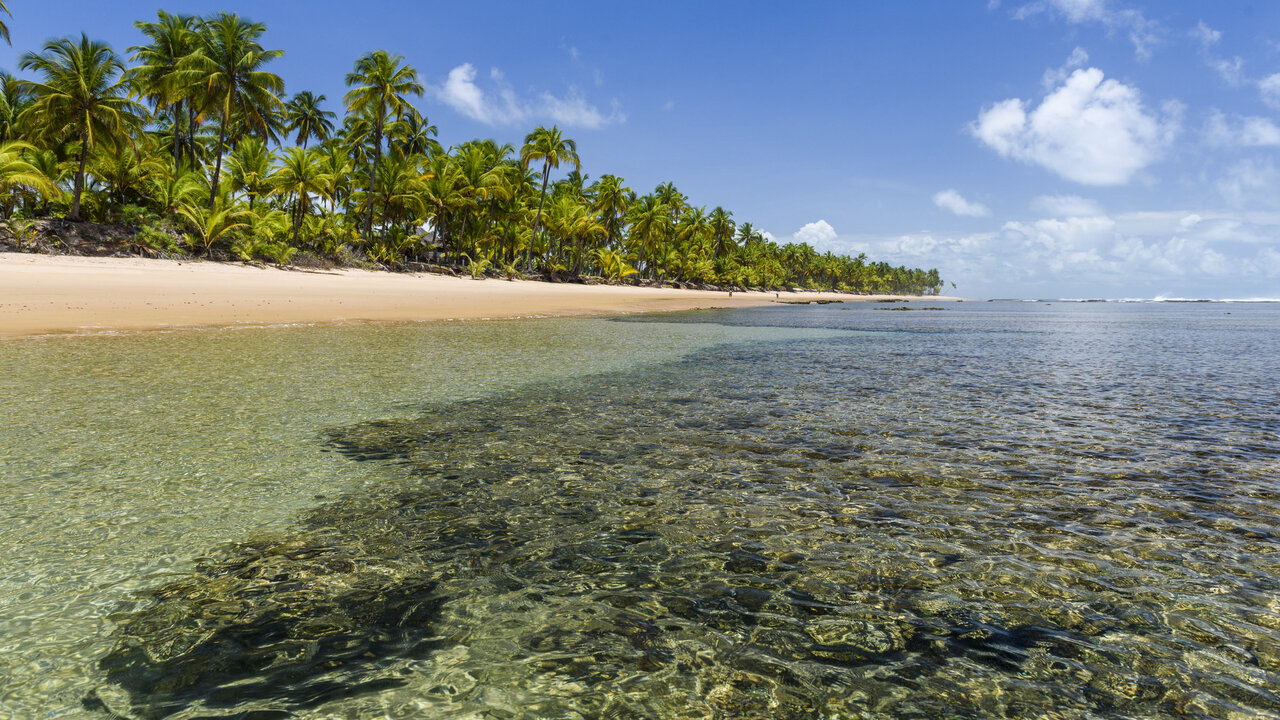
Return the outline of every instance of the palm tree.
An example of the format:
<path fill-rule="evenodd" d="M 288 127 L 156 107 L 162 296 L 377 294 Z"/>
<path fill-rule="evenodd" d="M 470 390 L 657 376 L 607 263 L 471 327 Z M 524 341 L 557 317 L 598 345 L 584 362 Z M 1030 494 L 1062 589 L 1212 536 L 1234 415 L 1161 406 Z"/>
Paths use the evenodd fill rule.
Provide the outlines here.
<path fill-rule="evenodd" d="M 641 261 L 645 263 L 649 276 L 655 279 L 660 268 L 660 249 L 655 242 L 657 238 L 666 236 L 672 223 L 667 207 L 654 194 L 643 196 L 630 205 L 628 216 L 633 244 Z"/>
<path fill-rule="evenodd" d="M 6 23 L 0 20 L 0 37 L 3 37 L 6 42 L 11 45 L 9 30 Z M 0 10 L 12 17 L 12 13 L 8 9 L 3 1 L 4 0 L 0 0 Z"/>
<path fill-rule="evenodd" d="M 443 246 L 446 241 L 450 216 L 454 210 L 465 206 L 469 200 L 460 189 L 465 180 L 452 157 L 445 153 L 432 159 L 429 164 L 425 182 L 422 189 L 426 212 L 432 223 L 437 243 Z"/>
<path fill-rule="evenodd" d="M 346 76 L 346 85 L 353 88 L 343 97 L 351 113 L 368 113 L 373 121 L 373 146 L 374 151 L 369 170 L 369 189 L 366 202 L 365 234 L 366 241 L 371 240 L 373 213 L 373 187 L 375 183 L 377 167 L 381 157 L 383 136 L 388 115 L 401 116 L 409 106 L 406 96 L 410 94 L 421 96 L 424 90 L 415 69 L 403 63 L 403 57 L 391 55 L 384 50 L 377 50 L 364 55 L 357 60 L 353 71 Z"/>
<path fill-rule="evenodd" d="M 270 193 L 273 187 L 271 178 L 275 156 L 261 139 L 254 137 L 248 137 L 243 140 L 229 156 L 227 166 L 233 192 L 244 192 L 249 200 L 249 211 L 253 210 L 257 198 Z"/>
<path fill-rule="evenodd" d="M 162 214 L 169 215 L 176 213 L 180 207 L 192 203 L 201 192 L 202 188 L 201 178 L 195 171 L 187 169 L 180 169 L 171 171 L 150 177 L 149 197 Z"/>
<path fill-rule="evenodd" d="M 11 202 L 14 198 L 15 191 L 30 192 L 46 199 L 55 197 L 60 193 L 54 181 L 27 159 L 24 154 L 35 150 L 31 145 L 20 141 L 10 141 L 0 144 L 0 193 L 6 194 L 3 216 L 7 220 L 12 208 Z"/>
<path fill-rule="evenodd" d="M 420 211 L 424 203 L 424 188 L 422 183 L 426 177 L 415 158 L 406 158 L 396 150 L 383 157 L 378 167 L 372 191 L 381 202 L 387 223 L 394 227 L 400 222 L 406 220 L 410 223 L 404 231 L 406 237 L 411 232 L 412 222 L 422 216 Z M 388 237 L 384 230 L 383 239 Z"/>
<path fill-rule="evenodd" d="M 720 259 L 729 255 L 737 248 L 734 241 L 735 225 L 732 219 L 732 214 L 721 207 L 717 206 L 708 217 L 712 239 L 712 245 L 714 256 Z"/>
<path fill-rule="evenodd" d="M 83 33 L 78 43 L 67 38 L 47 42 L 41 55 L 29 52 L 22 56 L 18 67 L 40 73 L 43 82 L 22 81 L 34 92 L 35 100 L 24 114 L 33 127 L 38 127 L 51 144 L 73 141 L 79 144 L 76 158 L 78 166 L 75 176 L 72 205 L 67 218 L 74 221 L 79 220 L 86 165 L 91 151 L 99 145 L 112 146 L 128 140 L 128 131 L 139 126 L 142 108 L 126 97 L 125 67 L 108 45 L 91 40 Z"/>
<path fill-rule="evenodd" d="M 687 197 L 679 191 L 673 183 L 669 181 L 656 186 L 654 194 L 667 209 L 668 217 L 667 231 L 662 236 L 663 243 L 657 256 L 664 262 L 669 254 L 670 248 L 670 241 L 669 230 L 674 227 L 678 219 L 686 207 Z"/>
<path fill-rule="evenodd" d="M 616 250 L 605 248 L 597 248 L 592 253 L 605 277 L 615 281 L 631 275 L 637 274 L 637 270 L 628 262 L 633 259 Z"/>
<path fill-rule="evenodd" d="M 622 224 L 633 195 L 631 189 L 623 184 L 623 179 L 611 174 L 605 174 L 589 189 L 593 199 L 592 208 L 599 216 L 607 231 L 607 241 L 612 246 L 621 234 Z"/>
<path fill-rule="evenodd" d="M 441 147 L 435 137 L 438 133 L 437 127 L 429 123 L 426 117 L 410 105 L 402 117 L 386 128 L 388 144 L 395 147 L 407 157 L 417 155 L 432 156 L 442 151 Z"/>
<path fill-rule="evenodd" d="M 187 15 L 173 15 L 161 10 L 156 22 L 137 21 L 134 26 L 150 40 L 149 44 L 131 47 L 132 60 L 141 64 L 129 70 L 129 77 L 136 95 L 145 97 L 158 113 L 167 110 L 173 136 L 170 148 L 173 153 L 175 169 L 182 164 L 182 155 L 195 131 L 195 117 L 174 82 L 174 74 L 180 61 L 195 50 L 195 33 L 197 18 Z"/>
<path fill-rule="evenodd" d="M 701 257 L 706 236 L 710 231 L 710 223 L 704 207 L 686 209 L 680 218 L 676 227 L 676 235 L 682 251 L 680 254 L 683 278 L 687 280 L 693 279 L 688 269 L 695 266 L 695 259 Z"/>
<path fill-rule="evenodd" d="M 183 58 L 174 74 L 174 81 L 201 108 L 201 114 L 215 114 L 219 124 L 219 135 L 214 158 L 215 164 L 210 185 L 209 208 L 213 208 L 217 197 L 224 150 L 233 123 L 246 131 L 268 135 L 273 125 L 273 117 L 281 103 L 277 95 L 283 91 L 284 83 L 278 76 L 260 69 L 267 63 L 282 56 L 284 51 L 263 49 L 258 39 L 265 30 L 265 25 L 247 21 L 232 13 L 221 13 L 211 18 L 201 20 L 195 38 L 195 51 Z"/>
<path fill-rule="evenodd" d="M 178 208 L 177 213 L 187 219 L 197 238 L 204 248 L 206 253 L 217 243 L 239 230 L 250 227 L 249 223 L 253 216 L 251 212 L 239 209 L 235 203 L 225 207 L 222 202 L 218 202 L 211 208 L 206 208 L 188 205 Z"/>
<path fill-rule="evenodd" d="M 0 142 L 18 139 L 22 132 L 19 120 L 23 112 L 31 103 L 33 99 L 29 87 L 7 72 L 0 71 Z"/>
<path fill-rule="evenodd" d="M 309 139 L 313 137 L 320 141 L 327 139 L 334 129 L 332 118 L 336 117 L 335 113 L 321 109 L 319 104 L 327 98 L 322 94 L 317 96 L 309 91 L 302 91 L 297 94 L 284 106 L 287 132 L 297 131 L 296 144 L 305 149 Z"/>
<path fill-rule="evenodd" d="M 325 195 L 329 179 L 323 172 L 321 153 L 314 149 L 309 150 L 298 147 L 284 149 L 280 167 L 273 177 L 272 182 L 275 193 L 293 196 L 294 206 L 292 214 L 292 245 L 297 246 L 298 232 L 304 216 L 309 210 L 312 195 Z"/>
<path fill-rule="evenodd" d="M 162 155 L 156 155 L 146 135 L 142 135 L 142 140 L 133 146 L 123 143 L 119 143 L 103 152 L 96 153 L 88 168 L 89 174 L 110 189 L 109 197 L 117 206 L 125 203 L 128 195 L 139 199 L 149 188 L 151 179 L 166 171 L 167 159 Z"/>
<path fill-rule="evenodd" d="M 562 162 L 572 163 L 575 169 L 580 171 L 581 165 L 575 142 L 571 139 L 563 138 L 557 126 L 548 127 L 540 126 L 526 136 L 521 152 L 521 169 L 527 169 L 531 161 L 543 160 L 542 187 L 538 207 L 533 226 L 531 240 L 526 258 L 526 265 L 531 267 L 531 253 L 541 219 L 550 169 L 558 168 Z"/>
<path fill-rule="evenodd" d="M 550 208 L 548 225 L 554 227 L 562 237 L 572 242 L 573 248 L 572 258 L 575 275 L 581 274 L 583 256 L 587 244 L 596 239 L 607 237 L 607 230 L 582 199 L 571 194 L 566 194 L 556 200 Z"/>
<path fill-rule="evenodd" d="M 351 185 L 350 178 L 352 167 L 350 159 L 346 153 L 328 143 L 321 150 L 322 173 L 328 178 L 324 194 L 330 201 L 330 213 L 335 212 L 340 197 L 344 198 L 349 194 Z"/>

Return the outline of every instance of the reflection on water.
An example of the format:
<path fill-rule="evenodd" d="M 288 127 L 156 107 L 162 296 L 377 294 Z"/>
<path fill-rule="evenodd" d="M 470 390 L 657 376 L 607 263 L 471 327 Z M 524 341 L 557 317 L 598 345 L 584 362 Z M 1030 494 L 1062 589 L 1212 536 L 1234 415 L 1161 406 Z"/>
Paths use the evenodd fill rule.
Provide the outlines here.
<path fill-rule="evenodd" d="M 188 717 L 438 717 L 443 718 L 1280 717 L 1280 487 L 1275 409 L 1280 406 L 1280 311 L 1203 309 L 954 307 L 939 313 L 876 313 L 865 307 L 794 308 L 663 318 L 681 323 L 599 323 L 599 334 L 673 332 L 687 320 L 886 332 L 794 334 L 788 342 L 759 343 L 774 331 L 739 326 L 718 331 L 744 340 L 661 362 L 538 383 L 489 397 L 331 418 L 320 442 L 301 443 L 327 467 L 357 473 L 363 483 L 206 557 L 117 610 L 87 669 L 95 684 L 77 700 L 86 716 Z"/>

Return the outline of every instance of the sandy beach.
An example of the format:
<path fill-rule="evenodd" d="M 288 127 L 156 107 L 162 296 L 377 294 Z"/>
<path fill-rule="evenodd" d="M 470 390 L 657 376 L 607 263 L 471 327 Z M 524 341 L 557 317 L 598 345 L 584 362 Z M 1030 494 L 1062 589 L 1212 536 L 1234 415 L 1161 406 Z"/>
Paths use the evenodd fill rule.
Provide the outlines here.
<path fill-rule="evenodd" d="M 882 300 L 893 296 L 839 295 L 828 293 L 734 293 L 625 286 L 561 284 L 493 279 L 477 280 L 428 274 L 401 274 L 358 270 L 300 271 L 217 262 L 59 256 L 0 252 L 0 337 L 212 326 L 347 322 L 471 320 L 526 317 L 592 315 L 750 306 L 807 299 Z"/>

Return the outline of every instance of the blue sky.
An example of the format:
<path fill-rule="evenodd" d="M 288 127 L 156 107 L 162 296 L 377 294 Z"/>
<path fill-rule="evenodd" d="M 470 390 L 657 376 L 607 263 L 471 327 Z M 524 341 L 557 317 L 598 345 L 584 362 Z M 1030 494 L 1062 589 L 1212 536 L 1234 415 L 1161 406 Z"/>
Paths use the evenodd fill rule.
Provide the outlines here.
<path fill-rule="evenodd" d="M 84 31 L 122 51 L 141 40 L 132 21 L 153 18 L 157 8 L 200 15 L 226 9 L 268 24 L 265 44 L 287 53 L 275 66 L 290 93 L 305 89 L 325 94 L 331 110 L 342 111 L 343 78 L 359 54 L 378 47 L 405 56 L 429 90 L 416 104 L 438 127 L 445 145 L 483 136 L 517 144 L 535 125 L 556 123 L 577 143 L 589 177 L 614 172 L 640 193 L 670 179 L 697 205 L 720 205 L 781 241 L 797 238 L 829 250 L 940 270 L 961 294 L 979 297 L 1280 297 L 1280 2 L 1125 2 L 1121 0 L 940 0 L 905 3 L 624 3 L 236 1 L 143 3 L 126 0 L 8 1 L 13 47 L 0 56 L 0 65 L 12 71 L 20 54 L 50 39 Z"/>

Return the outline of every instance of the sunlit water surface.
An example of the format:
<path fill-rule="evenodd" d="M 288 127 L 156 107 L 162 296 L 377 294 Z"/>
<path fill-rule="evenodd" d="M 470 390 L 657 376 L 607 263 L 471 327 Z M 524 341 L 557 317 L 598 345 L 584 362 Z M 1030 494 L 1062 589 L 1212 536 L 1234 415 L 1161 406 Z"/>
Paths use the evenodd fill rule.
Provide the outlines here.
<path fill-rule="evenodd" d="M 1280 306 L 965 303 L 909 313 L 856 304 L 697 313 L 618 321 L 568 320 L 415 326 L 236 330 L 9 342 L 0 345 L 0 438 L 0 715 L 18 717 L 471 718 L 1280 717 Z"/>

